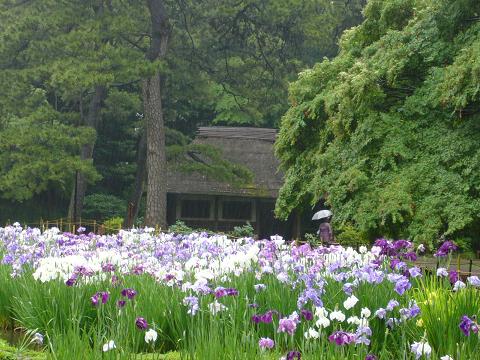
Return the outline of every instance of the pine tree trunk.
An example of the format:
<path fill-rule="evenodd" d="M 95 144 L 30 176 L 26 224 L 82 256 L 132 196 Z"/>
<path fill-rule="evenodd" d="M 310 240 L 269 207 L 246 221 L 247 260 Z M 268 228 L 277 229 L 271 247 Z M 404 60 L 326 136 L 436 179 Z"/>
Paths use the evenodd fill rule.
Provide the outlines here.
<path fill-rule="evenodd" d="M 161 95 L 160 74 L 157 72 L 149 77 L 144 79 L 142 83 L 142 91 L 146 126 L 145 126 L 147 146 L 146 160 L 147 180 L 147 193 L 145 225 L 153 227 L 159 226 L 165 229 L 167 224 L 166 220 L 167 198 L 166 180 L 167 172 L 166 165 L 165 142 L 165 134 Z M 146 59 L 153 62 L 164 57 L 166 52 L 170 31 L 167 14 L 163 0 L 147 0 L 147 5 L 149 10 L 151 23 L 151 39 L 150 46 L 146 54 Z"/>
<path fill-rule="evenodd" d="M 160 77 L 158 73 L 153 76 L 142 81 L 142 89 L 146 123 L 147 145 L 146 161 L 147 179 L 147 189 L 146 210 L 145 225 L 153 227 L 158 226 L 166 229 L 166 166 L 165 143 L 165 133 L 160 90 Z"/>

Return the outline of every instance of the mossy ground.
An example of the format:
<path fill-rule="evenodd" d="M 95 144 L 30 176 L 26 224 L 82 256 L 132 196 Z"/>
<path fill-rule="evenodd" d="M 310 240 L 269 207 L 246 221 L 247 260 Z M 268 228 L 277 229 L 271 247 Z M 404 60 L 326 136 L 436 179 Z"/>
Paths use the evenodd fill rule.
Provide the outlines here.
<path fill-rule="evenodd" d="M 10 345 L 4 340 L 0 339 L 0 360 L 44 360 L 47 358 L 45 353 L 40 351 L 26 350 L 14 347 Z"/>

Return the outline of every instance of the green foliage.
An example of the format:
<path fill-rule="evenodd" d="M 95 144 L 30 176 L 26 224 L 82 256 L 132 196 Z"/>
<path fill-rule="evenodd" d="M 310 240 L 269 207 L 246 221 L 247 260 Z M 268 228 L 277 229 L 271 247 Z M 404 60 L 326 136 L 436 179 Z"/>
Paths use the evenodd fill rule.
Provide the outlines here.
<path fill-rule="evenodd" d="M 99 193 L 111 194 L 126 200 L 130 194 L 130 186 L 134 182 L 136 166 L 135 164 L 137 143 L 143 131 L 143 121 L 136 114 L 141 112 L 141 100 L 139 94 L 131 91 L 110 89 L 103 108 L 101 120 L 97 127 L 97 139 L 94 154 L 94 166 L 101 175 L 101 179 L 88 187 L 88 193 L 92 194 Z M 114 214 L 109 217 L 118 215 Z"/>
<path fill-rule="evenodd" d="M 112 217 L 114 218 L 107 219 L 103 224 L 105 228 L 106 233 L 115 233 L 122 229 L 123 219 L 122 217 Z"/>
<path fill-rule="evenodd" d="M 363 245 L 365 246 L 370 245 L 370 241 L 365 233 L 356 228 L 350 224 L 347 223 L 335 229 L 335 240 L 343 246 L 346 247 L 351 246 L 355 248 Z"/>
<path fill-rule="evenodd" d="M 10 100 L 15 101 L 15 108 L 9 109 L 7 104 L 0 108 L 0 189 L 2 189 L 0 194 L 3 198 L 21 201 L 28 199 L 53 187 L 65 191 L 71 182 L 75 171 L 83 171 L 91 181 L 98 179 L 98 175 L 92 166 L 91 162 L 81 161 L 78 155 L 80 146 L 95 138 L 95 133 L 89 129 L 82 127 L 75 128 L 65 123 L 67 116 L 55 110 L 47 101 L 47 95 L 45 91 L 31 86 L 25 86 L 25 93 L 21 96 L 22 102 L 17 98 Z"/>
<path fill-rule="evenodd" d="M 477 256 L 474 250 L 475 250 L 475 245 L 476 245 L 471 237 L 456 237 L 454 240 L 455 244 L 458 246 L 458 250 L 460 254 L 461 258 L 472 259 L 472 260 L 477 258 Z"/>
<path fill-rule="evenodd" d="M 334 60 L 326 60 L 303 72 L 290 88 L 290 108 L 283 118 L 276 150 L 286 174 L 276 209 L 277 214 L 284 218 L 296 207 L 314 204 L 323 199 L 331 206 L 340 225 L 349 223 L 370 236 L 409 237 L 421 242 L 431 243 L 442 234 L 454 237 L 456 233 L 474 228 L 479 223 L 480 153 L 477 144 L 480 133 L 478 107 L 480 103 L 479 66 L 480 23 L 476 20 L 480 10 L 480 3 L 472 0 L 453 2 L 445 0 L 372 0 L 364 10 L 365 19 L 362 24 L 344 33 L 340 42 L 340 53 Z"/>
<path fill-rule="evenodd" d="M 250 222 L 248 222 L 244 225 L 240 226 L 235 226 L 233 230 L 230 233 L 231 236 L 236 238 L 249 237 L 253 237 L 254 235 L 254 229 Z"/>
<path fill-rule="evenodd" d="M 102 221 L 106 219 L 118 217 L 122 217 L 126 210 L 126 205 L 124 201 L 116 196 L 107 194 L 98 193 L 96 194 L 92 194 L 85 197 L 83 215 L 84 218 L 88 219 L 92 219 Z"/>
<path fill-rule="evenodd" d="M 416 300 L 421 309 L 422 315 L 422 328 L 425 332 L 429 343 L 437 350 L 439 354 L 449 353 L 460 358 L 468 358 L 463 355 L 477 348 L 478 344 L 475 336 L 467 338 L 458 329 L 458 324 L 463 315 L 476 318 L 479 314 L 480 302 L 477 290 L 468 288 L 457 293 L 448 290 L 439 278 L 428 278 L 423 281 L 419 291 L 415 292 Z M 448 279 L 443 279 L 443 282 L 448 282 Z"/>
<path fill-rule="evenodd" d="M 311 233 L 305 233 L 304 236 L 304 240 L 311 245 L 319 245 L 320 243 L 319 237 L 317 234 Z"/>
<path fill-rule="evenodd" d="M 169 227 L 168 231 L 174 233 L 184 234 L 185 233 L 190 233 L 194 231 L 182 221 L 181 220 L 177 220 L 174 224 Z"/>
<path fill-rule="evenodd" d="M 170 50 L 168 62 L 172 68 L 171 75 L 181 82 L 188 83 L 189 87 L 179 89 L 180 111 L 172 111 L 181 122 L 186 117 L 182 113 L 183 106 L 189 112 L 208 114 L 215 124 L 277 126 L 281 115 L 289 107 L 286 100 L 288 84 L 300 70 L 313 64 L 313 60 L 326 56 L 333 56 L 337 50 L 336 42 L 342 30 L 356 24 L 360 21 L 364 0 L 345 1 L 313 0 L 283 0 L 269 1 L 247 0 L 228 0 L 220 2 L 209 0 L 205 1 L 185 1 L 173 7 L 171 15 L 176 31 L 175 36 L 182 40 L 175 43 Z M 178 88 L 177 83 L 171 82 L 166 85 L 175 92 Z M 190 94 L 190 89 L 196 92 L 193 98 Z M 197 82 L 199 78 L 206 81 Z M 198 102 L 191 99 L 198 98 Z"/>
<path fill-rule="evenodd" d="M 8 345 L 4 340 L 0 339 L 0 360 L 15 360 L 22 359 L 39 360 L 43 360 L 47 358 L 45 353 L 37 351 L 27 350 L 21 349 Z"/>

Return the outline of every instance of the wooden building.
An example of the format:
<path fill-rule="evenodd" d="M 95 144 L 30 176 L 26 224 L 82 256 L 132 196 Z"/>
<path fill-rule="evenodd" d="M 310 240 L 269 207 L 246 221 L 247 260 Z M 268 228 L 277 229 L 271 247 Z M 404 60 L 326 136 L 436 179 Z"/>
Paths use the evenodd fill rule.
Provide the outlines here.
<path fill-rule="evenodd" d="M 205 228 L 215 231 L 227 232 L 232 230 L 236 226 L 243 225 L 248 222 L 254 227 L 256 235 L 261 239 L 276 233 L 290 239 L 296 230 L 293 217 L 287 221 L 280 221 L 275 218 L 273 213 L 278 192 L 282 184 L 282 174 L 278 171 L 279 163 L 274 154 L 273 145 L 278 132 L 274 129 L 238 127 L 199 127 L 194 143 L 213 145 L 221 150 L 225 159 L 231 162 L 240 164 L 250 169 L 254 175 L 253 184 L 246 186 L 236 186 L 215 180 L 198 173 L 187 173 L 171 170 L 168 177 L 167 186 L 168 191 L 167 202 L 168 206 L 167 217 L 168 223 L 171 224 L 180 219 L 193 228 Z"/>

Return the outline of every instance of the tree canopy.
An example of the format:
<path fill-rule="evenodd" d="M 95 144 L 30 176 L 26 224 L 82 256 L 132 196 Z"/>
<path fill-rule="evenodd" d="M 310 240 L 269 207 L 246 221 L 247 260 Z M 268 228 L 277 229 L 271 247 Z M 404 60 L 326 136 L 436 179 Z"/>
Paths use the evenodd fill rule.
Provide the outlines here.
<path fill-rule="evenodd" d="M 341 39 L 339 55 L 330 61 L 326 59 L 300 74 L 298 80 L 291 84 L 289 95 L 291 106 L 283 118 L 276 150 L 287 176 L 276 207 L 277 214 L 284 217 L 298 206 L 306 208 L 322 200 L 332 207 L 336 223 L 351 223 L 374 236 L 380 235 L 412 238 L 418 241 L 432 241 L 441 235 L 472 236 L 480 225 L 480 152 L 478 143 L 480 129 L 480 2 L 473 0 L 370 0 L 364 10 L 365 19 L 360 25 L 344 32 Z"/>
<path fill-rule="evenodd" d="M 180 131 L 191 139 L 198 125 L 219 124 L 274 127 L 288 107 L 286 86 L 303 69 L 320 57 L 336 55 L 337 41 L 342 30 L 358 23 L 365 0 L 300 0 L 204 0 L 200 1 L 180 0 L 154 1 L 164 5 L 170 27 L 168 47 L 164 57 L 150 61 L 146 57 L 152 38 L 148 1 L 95 0 L 91 1 L 44 1 L 0 0 L 0 78 L 5 85 L 0 91 L 0 197 L 5 207 L 5 201 L 46 201 L 42 196 L 48 193 L 48 202 L 67 208 L 68 198 L 74 183 L 83 182 L 82 195 L 105 194 L 126 202 L 133 187 L 137 165 L 136 150 L 145 128 L 145 110 L 142 101 L 141 80 L 158 73 L 161 77 L 162 112 L 167 127 Z M 224 162 L 214 149 L 192 147 L 188 142 L 171 143 L 167 129 L 167 146 L 175 146 L 166 151 L 170 160 L 177 161 L 180 168 L 199 171 L 199 164 L 186 164 L 183 154 L 200 151 L 215 163 L 215 175 L 235 183 L 240 175 L 248 179 L 251 175 Z M 49 214 L 32 213 L 32 220 Z"/>

